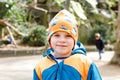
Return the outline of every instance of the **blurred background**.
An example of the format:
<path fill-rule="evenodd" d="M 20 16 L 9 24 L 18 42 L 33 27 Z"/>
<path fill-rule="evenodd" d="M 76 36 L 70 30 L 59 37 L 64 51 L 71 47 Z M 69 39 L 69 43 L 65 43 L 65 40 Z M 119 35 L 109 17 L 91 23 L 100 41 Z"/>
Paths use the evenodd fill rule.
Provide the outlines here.
<path fill-rule="evenodd" d="M 3 57 L 7 56 L 27 55 L 31 55 L 40 54 L 45 50 L 47 45 L 48 45 L 46 40 L 48 24 L 57 12 L 63 9 L 67 9 L 68 10 L 75 15 L 76 18 L 78 22 L 79 36 L 79 37 L 78 41 L 82 42 L 88 52 L 93 52 L 97 51 L 97 50 L 94 43 L 95 39 L 95 33 L 100 33 L 103 40 L 105 44 L 105 51 L 111 51 L 115 54 L 109 54 L 109 52 L 107 53 L 112 56 L 107 63 L 114 65 L 120 65 L 120 1 L 118 0 L 0 0 L 0 56 L 3 60 Z M 91 55 L 94 56 L 94 54 Z M 118 79 L 113 79 L 116 80 Z"/>

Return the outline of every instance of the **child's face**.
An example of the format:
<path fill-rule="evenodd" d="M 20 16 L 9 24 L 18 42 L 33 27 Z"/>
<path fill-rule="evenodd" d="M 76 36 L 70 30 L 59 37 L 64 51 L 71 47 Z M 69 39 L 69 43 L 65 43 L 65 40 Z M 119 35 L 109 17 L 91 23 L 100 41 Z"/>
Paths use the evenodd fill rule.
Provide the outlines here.
<path fill-rule="evenodd" d="M 74 40 L 69 33 L 65 32 L 56 32 L 56 34 L 55 32 L 51 38 L 50 43 L 52 47 L 54 50 L 54 54 L 52 54 L 56 57 L 66 57 L 70 55 L 72 51 L 74 44 Z"/>
<path fill-rule="evenodd" d="M 95 36 L 95 39 L 98 40 L 101 38 L 99 36 Z"/>

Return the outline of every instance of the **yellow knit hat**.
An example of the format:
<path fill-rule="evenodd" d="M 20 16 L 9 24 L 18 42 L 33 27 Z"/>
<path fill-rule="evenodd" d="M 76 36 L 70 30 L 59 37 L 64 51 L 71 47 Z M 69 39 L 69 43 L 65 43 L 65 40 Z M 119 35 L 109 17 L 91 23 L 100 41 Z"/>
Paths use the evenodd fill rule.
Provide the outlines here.
<path fill-rule="evenodd" d="M 76 20 L 74 16 L 68 11 L 64 9 L 65 10 L 62 10 L 56 14 L 56 15 L 51 21 L 49 24 L 48 33 L 48 39 L 47 37 L 48 41 L 49 41 L 51 37 L 55 32 L 62 31 L 69 33 L 75 41 L 76 42 L 78 38 L 78 28 L 77 30 L 78 25 Z"/>

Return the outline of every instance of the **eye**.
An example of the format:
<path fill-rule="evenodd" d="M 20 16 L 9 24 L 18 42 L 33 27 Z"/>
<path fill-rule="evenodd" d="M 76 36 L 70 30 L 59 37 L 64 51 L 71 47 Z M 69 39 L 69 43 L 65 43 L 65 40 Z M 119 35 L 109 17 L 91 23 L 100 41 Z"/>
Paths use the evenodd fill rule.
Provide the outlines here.
<path fill-rule="evenodd" d="M 66 37 L 73 37 L 69 34 L 67 34 Z"/>
<path fill-rule="evenodd" d="M 52 35 L 55 37 L 59 37 L 61 35 L 57 34 Z"/>

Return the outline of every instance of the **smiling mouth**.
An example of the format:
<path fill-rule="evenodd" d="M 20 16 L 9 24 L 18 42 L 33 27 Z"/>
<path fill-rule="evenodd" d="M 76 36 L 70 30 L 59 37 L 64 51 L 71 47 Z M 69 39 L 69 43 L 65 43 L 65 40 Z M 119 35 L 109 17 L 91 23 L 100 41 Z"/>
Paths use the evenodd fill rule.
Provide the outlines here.
<path fill-rule="evenodd" d="M 56 46 L 63 47 L 68 47 L 65 45 L 58 45 Z"/>

